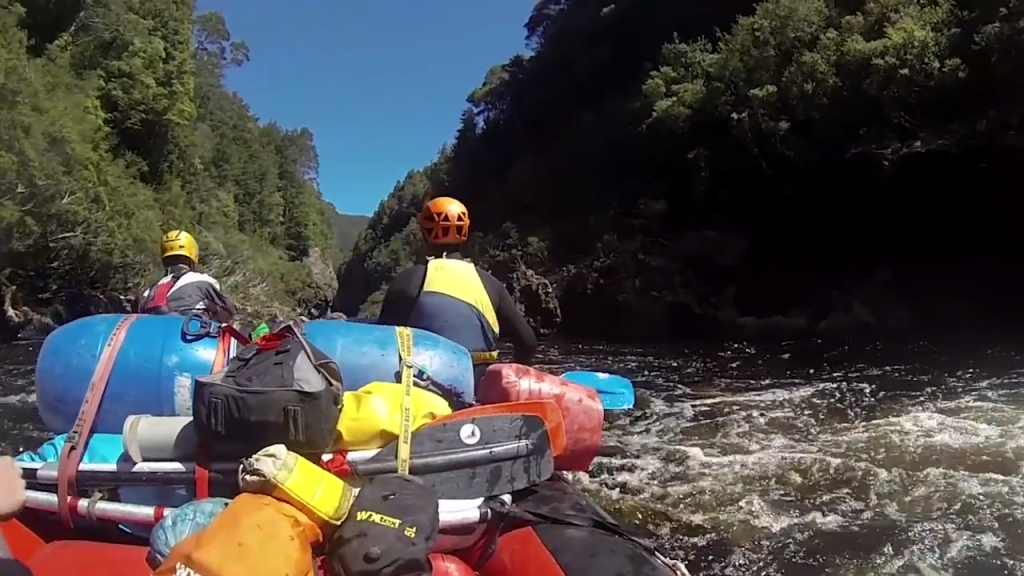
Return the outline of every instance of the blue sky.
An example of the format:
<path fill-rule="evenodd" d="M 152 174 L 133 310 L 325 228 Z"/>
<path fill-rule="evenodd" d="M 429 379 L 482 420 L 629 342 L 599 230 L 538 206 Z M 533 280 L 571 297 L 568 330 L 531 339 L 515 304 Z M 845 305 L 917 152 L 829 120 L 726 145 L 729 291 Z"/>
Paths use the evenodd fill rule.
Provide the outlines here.
<path fill-rule="evenodd" d="M 343 213 L 370 214 L 408 170 L 422 167 L 433 159 L 442 144 L 453 137 L 467 94 L 481 82 L 488 68 L 525 49 L 523 27 L 535 0 L 291 0 L 287 3 L 247 0 L 200 0 L 199 9 L 224 13 L 233 37 L 248 43 L 252 62 L 228 75 L 229 86 L 241 94 L 261 120 L 274 120 L 286 127 L 308 126 L 314 133 L 320 157 L 320 182 L 323 195 Z"/>

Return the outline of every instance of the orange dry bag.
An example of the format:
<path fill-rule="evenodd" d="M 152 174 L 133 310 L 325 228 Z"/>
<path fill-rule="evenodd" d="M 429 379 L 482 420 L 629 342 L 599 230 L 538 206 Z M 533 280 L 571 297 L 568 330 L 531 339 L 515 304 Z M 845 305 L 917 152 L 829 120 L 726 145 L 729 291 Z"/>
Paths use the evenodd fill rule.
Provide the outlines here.
<path fill-rule="evenodd" d="M 152 576 L 172 576 L 185 574 L 191 576 L 312 576 L 316 574 L 312 549 L 321 543 L 323 537 L 319 528 L 293 506 L 265 495 L 242 493 L 207 527 L 176 545 Z"/>

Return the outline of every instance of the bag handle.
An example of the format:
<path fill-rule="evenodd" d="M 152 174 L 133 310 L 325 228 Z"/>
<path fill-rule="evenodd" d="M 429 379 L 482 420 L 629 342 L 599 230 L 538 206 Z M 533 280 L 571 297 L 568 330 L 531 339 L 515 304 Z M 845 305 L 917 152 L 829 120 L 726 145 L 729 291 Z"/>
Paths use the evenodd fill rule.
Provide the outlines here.
<path fill-rule="evenodd" d="M 292 320 L 277 328 L 273 333 L 290 333 L 295 340 L 302 346 L 303 350 L 319 373 L 323 376 L 334 386 L 340 390 L 344 390 L 343 382 L 335 378 L 320 367 L 315 356 L 312 351 L 311 347 L 302 333 L 301 327 L 296 321 Z"/>

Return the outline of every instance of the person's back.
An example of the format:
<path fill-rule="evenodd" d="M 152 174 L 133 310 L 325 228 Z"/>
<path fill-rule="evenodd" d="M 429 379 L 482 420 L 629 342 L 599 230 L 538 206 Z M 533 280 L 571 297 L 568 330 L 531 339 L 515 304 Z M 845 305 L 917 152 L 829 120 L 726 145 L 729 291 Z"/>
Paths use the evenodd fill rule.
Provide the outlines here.
<path fill-rule="evenodd" d="M 456 248 L 468 238 L 469 217 L 464 206 L 456 200 L 449 198 L 436 198 L 426 205 L 418 220 L 431 255 L 425 263 L 417 264 L 399 273 L 389 285 L 378 320 L 382 324 L 405 326 L 427 330 L 460 344 L 470 350 L 479 380 L 487 365 L 497 361 L 499 336 L 507 336 L 513 342 L 515 362 L 530 365 L 537 348 L 537 340 L 525 318 L 503 284 L 486 271 L 480 270 L 463 258 Z"/>
<path fill-rule="evenodd" d="M 212 319 L 224 322 L 230 322 L 236 314 L 235 306 L 223 293 L 217 280 L 206 274 L 194 271 L 198 261 L 198 246 L 194 238 L 187 232 L 176 230 L 164 235 L 161 241 L 162 260 L 166 270 L 165 276 L 142 294 L 138 312 L 145 314 L 186 314 L 194 312 L 203 312 Z"/>

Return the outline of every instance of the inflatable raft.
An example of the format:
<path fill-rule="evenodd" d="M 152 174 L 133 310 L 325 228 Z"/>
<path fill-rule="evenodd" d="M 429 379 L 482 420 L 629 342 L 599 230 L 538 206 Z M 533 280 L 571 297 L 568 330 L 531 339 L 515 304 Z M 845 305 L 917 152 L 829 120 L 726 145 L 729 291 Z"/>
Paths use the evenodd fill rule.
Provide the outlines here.
<path fill-rule="evenodd" d="M 434 576 L 615 576 L 626 574 L 633 576 L 677 576 L 687 574 L 681 565 L 667 560 L 643 541 L 627 533 L 592 501 L 573 487 L 561 476 L 556 477 L 536 487 L 515 495 L 512 506 L 551 517 L 550 521 L 524 525 L 494 522 L 474 544 L 461 550 L 431 554 Z M 127 534 L 119 534 L 79 528 L 73 533 L 63 528 L 51 515 L 30 511 L 0 525 L 0 530 L 11 555 L 28 566 L 34 576 L 147 576 L 153 571 L 147 562 L 148 546 Z M 572 518 L 571 524 L 558 518 Z"/>
<path fill-rule="evenodd" d="M 685 575 L 685 569 L 665 559 L 647 544 L 629 534 L 558 473 L 549 480 L 510 495 L 472 501 L 451 501 L 439 516 L 460 520 L 446 523 L 431 556 L 434 576 L 595 576 L 625 574 L 640 576 Z M 180 501 L 170 501 L 166 486 L 120 488 L 120 502 L 90 498 L 86 491 L 67 499 L 67 509 L 83 521 L 68 529 L 57 516 L 59 497 L 51 493 L 43 503 L 35 501 L 16 518 L 0 524 L 0 557 L 15 558 L 37 576 L 145 576 L 152 573 L 149 542 L 137 531 L 126 531 L 124 524 L 137 521 L 150 527 Z M 83 463 L 122 460 L 116 449 L 126 418 L 136 414 L 189 416 L 192 378 L 216 370 L 233 352 L 231 338 L 204 322 L 173 317 L 146 316 L 136 318 L 114 363 L 93 434 L 85 450 Z M 555 460 L 559 470 L 586 470 L 600 450 L 603 407 L 596 391 L 521 365 L 491 365 L 480 384 L 480 403 L 499 404 L 521 400 L 550 399 L 560 407 L 568 440 L 564 451 Z M 104 343 L 120 320 L 118 315 L 85 318 L 61 328 L 48 338 L 39 356 L 36 377 L 40 411 L 51 430 L 65 432 L 76 417 Z M 399 362 L 394 328 L 327 320 L 305 324 L 306 338 L 337 361 L 350 391 L 374 380 L 396 381 Z M 433 379 L 473 397 L 472 367 L 467 350 L 429 333 L 414 331 L 414 362 Z M 60 438 L 20 460 L 59 461 Z M 124 509 L 126 515 L 101 521 L 100 504 Z M 493 511 L 469 523 L 463 506 Z M 125 500 L 160 499 L 145 507 Z M 193 496 L 185 491 L 180 496 L 187 500 Z M 150 518 L 128 513 L 141 511 Z"/>
<path fill-rule="evenodd" d="M 191 416 L 194 377 L 211 374 L 216 359 L 233 356 L 237 342 L 216 325 L 197 317 L 143 315 L 137 317 L 127 330 L 124 342 L 113 364 L 105 395 L 92 429 L 94 433 L 120 433 L 126 418 L 134 414 L 147 414 L 155 416 Z M 124 315 L 108 314 L 81 318 L 59 328 L 47 337 L 39 353 L 35 374 L 36 392 L 40 416 L 49 431 L 59 435 L 70 430 L 76 418 L 105 344 Z M 394 327 L 337 320 L 317 320 L 302 325 L 308 341 L 338 362 L 347 392 L 374 381 L 397 382 L 400 361 Z M 426 375 L 472 404 L 474 394 L 473 368 L 469 353 L 464 347 L 434 334 L 413 329 L 413 361 Z"/>

